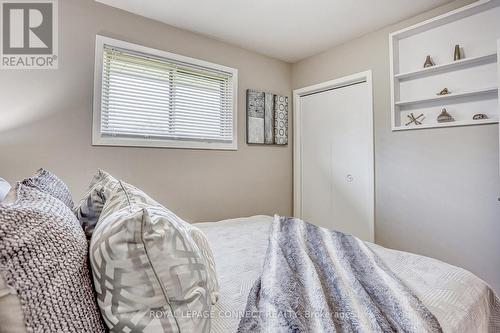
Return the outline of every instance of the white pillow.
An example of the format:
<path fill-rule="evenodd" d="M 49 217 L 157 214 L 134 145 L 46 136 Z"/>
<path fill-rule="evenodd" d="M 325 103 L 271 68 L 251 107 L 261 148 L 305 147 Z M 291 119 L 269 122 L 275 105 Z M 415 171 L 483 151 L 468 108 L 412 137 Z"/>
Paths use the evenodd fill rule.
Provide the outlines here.
<path fill-rule="evenodd" d="M 10 184 L 5 180 L 2 178 L 0 178 L 0 202 L 2 202 L 5 198 L 9 192 L 11 188 Z"/>

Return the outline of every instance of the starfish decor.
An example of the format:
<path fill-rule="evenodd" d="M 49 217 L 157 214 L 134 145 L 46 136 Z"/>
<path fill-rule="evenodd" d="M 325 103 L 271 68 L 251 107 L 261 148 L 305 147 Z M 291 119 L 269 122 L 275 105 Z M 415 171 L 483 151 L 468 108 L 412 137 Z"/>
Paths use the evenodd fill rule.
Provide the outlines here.
<path fill-rule="evenodd" d="M 406 116 L 408 117 L 410 121 L 407 124 L 406 122 L 406 126 L 408 126 L 413 123 L 416 125 L 421 125 L 423 120 L 425 119 L 424 114 L 420 114 L 419 116 L 415 117 L 413 113 L 410 113 L 410 114 Z"/>

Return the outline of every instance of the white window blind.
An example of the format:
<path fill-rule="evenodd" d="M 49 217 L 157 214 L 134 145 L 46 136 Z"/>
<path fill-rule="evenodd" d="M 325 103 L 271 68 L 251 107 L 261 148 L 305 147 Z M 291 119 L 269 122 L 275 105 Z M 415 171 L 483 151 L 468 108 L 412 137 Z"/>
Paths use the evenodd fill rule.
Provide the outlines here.
<path fill-rule="evenodd" d="M 118 46 L 102 43 L 102 64 L 100 100 L 100 139 L 110 138 L 115 142 L 123 139 L 129 142 L 143 141 L 140 145 L 144 146 L 149 142 L 187 142 L 180 147 L 190 147 L 189 142 L 210 144 L 211 143 L 228 144 L 232 146 L 235 140 L 235 106 L 233 86 L 235 78 L 233 72 L 217 68 L 212 68 L 194 63 L 173 59 L 172 54 L 168 57 L 164 57 Z"/>

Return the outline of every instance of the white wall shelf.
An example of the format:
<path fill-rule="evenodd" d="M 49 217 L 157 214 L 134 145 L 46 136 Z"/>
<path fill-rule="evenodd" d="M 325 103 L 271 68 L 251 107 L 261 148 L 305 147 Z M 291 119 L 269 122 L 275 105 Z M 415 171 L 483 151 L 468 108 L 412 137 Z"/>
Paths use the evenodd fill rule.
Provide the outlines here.
<path fill-rule="evenodd" d="M 490 119 L 485 119 L 481 120 L 463 121 L 458 121 L 443 123 L 428 124 L 416 125 L 411 125 L 407 126 L 403 125 L 393 130 L 395 131 L 402 131 L 420 129 L 440 128 L 445 127 L 459 127 L 466 126 L 481 125 L 494 124 L 498 123 L 498 120 Z"/>
<path fill-rule="evenodd" d="M 497 41 L 500 37 L 500 0 L 480 0 L 464 7 L 393 33 L 389 35 L 391 71 L 391 126 L 393 131 L 478 125 L 497 123 L 499 118 L 498 104 L 497 53 Z M 445 123 L 438 123 L 437 118 L 442 108 L 446 108 L 456 121 Z M 421 124 L 405 126 L 411 113 L 424 119 Z M 461 47 L 462 59 L 453 61 L 454 47 L 457 43 Z M 436 66 L 423 68 L 426 56 L 431 56 Z M 473 114 L 484 114 L 489 118 L 482 120 L 473 120 Z M 435 95 L 445 87 L 452 92 L 447 95 Z"/>
<path fill-rule="evenodd" d="M 488 88 L 480 89 L 458 93 L 453 93 L 446 95 L 437 95 L 432 97 L 420 99 L 401 101 L 395 103 L 396 106 L 403 107 L 418 104 L 427 103 L 440 102 L 448 100 L 480 95 L 489 94 L 497 94 L 499 88 L 495 87 Z"/>
<path fill-rule="evenodd" d="M 461 67 L 465 67 L 497 62 L 497 55 L 495 52 L 494 54 L 490 54 L 476 57 L 463 59 L 436 66 L 421 69 L 414 71 L 398 74 L 394 75 L 394 77 L 400 80 L 410 79 L 428 75 L 430 75 L 457 69 Z"/>

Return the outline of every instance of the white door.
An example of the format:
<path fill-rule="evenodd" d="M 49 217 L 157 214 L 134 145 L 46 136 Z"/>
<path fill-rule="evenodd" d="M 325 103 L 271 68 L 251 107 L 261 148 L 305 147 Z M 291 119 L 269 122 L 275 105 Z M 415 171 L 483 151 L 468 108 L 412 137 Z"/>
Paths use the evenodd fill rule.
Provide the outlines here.
<path fill-rule="evenodd" d="M 317 225 L 347 233 L 368 241 L 373 241 L 374 207 L 373 125 L 371 91 L 371 86 L 366 81 L 300 97 L 300 122 L 297 126 L 300 132 L 301 196 L 301 218 Z"/>

